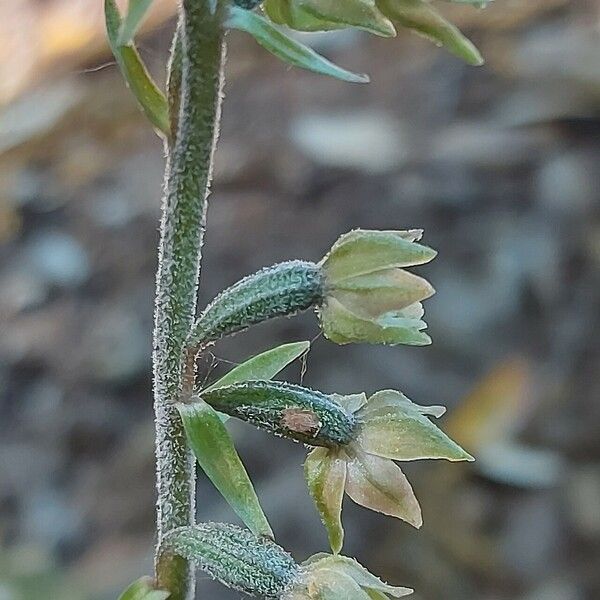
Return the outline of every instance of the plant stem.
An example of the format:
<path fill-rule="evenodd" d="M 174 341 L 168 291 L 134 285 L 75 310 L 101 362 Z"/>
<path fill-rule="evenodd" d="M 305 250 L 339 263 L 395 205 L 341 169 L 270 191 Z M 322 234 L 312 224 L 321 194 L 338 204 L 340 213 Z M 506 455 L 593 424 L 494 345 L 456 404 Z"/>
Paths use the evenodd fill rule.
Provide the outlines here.
<path fill-rule="evenodd" d="M 181 93 L 177 131 L 172 138 L 167 160 L 165 191 L 163 200 L 156 293 L 153 364 L 154 372 L 154 401 L 156 420 L 157 502 L 157 529 L 159 546 L 164 535 L 174 528 L 193 524 L 195 519 L 195 459 L 187 447 L 184 430 L 175 403 L 180 399 L 185 361 L 185 343 L 195 316 L 202 244 L 206 217 L 207 199 L 220 114 L 223 62 L 225 49 L 220 18 L 209 10 L 210 0 L 183 0 L 180 15 L 182 39 L 182 70 Z M 184 558 L 169 556 L 156 562 L 156 574 L 158 586 L 171 592 L 170 600 L 186 600 L 193 597 L 193 568 Z"/>

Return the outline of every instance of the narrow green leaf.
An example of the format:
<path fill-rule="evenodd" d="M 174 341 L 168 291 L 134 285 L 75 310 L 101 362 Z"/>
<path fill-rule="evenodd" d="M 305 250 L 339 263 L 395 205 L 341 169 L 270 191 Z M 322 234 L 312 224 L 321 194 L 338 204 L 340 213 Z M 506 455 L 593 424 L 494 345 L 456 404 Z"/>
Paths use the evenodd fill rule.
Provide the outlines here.
<path fill-rule="evenodd" d="M 413 30 L 437 44 L 443 46 L 450 51 L 470 64 L 476 66 L 482 65 L 484 61 L 481 55 L 473 43 L 469 40 L 453 25 L 446 20 L 425 0 L 378 0 L 379 7 L 394 23 Z"/>
<path fill-rule="evenodd" d="M 129 0 L 128 5 L 127 13 L 121 25 L 118 40 L 118 45 L 129 45 L 132 41 L 140 26 L 153 0 Z"/>
<path fill-rule="evenodd" d="M 251 358 L 234 368 L 219 380 L 207 387 L 204 391 L 210 391 L 225 386 L 246 381 L 255 380 L 270 380 L 288 365 L 310 349 L 310 341 L 302 341 L 293 343 L 284 344 L 266 351 Z"/>
<path fill-rule="evenodd" d="M 119 596 L 119 600 L 165 600 L 170 596 L 170 592 L 158 590 L 154 587 L 153 580 L 149 577 L 142 577 L 134 582 Z"/>
<path fill-rule="evenodd" d="M 339 457 L 337 451 L 324 448 L 315 448 L 308 455 L 304 465 L 305 475 L 309 491 L 315 503 L 328 534 L 329 541 L 332 551 L 336 554 L 340 552 L 343 542 L 344 533 L 341 521 L 342 503 L 346 478 L 346 463 L 345 458 Z"/>
<path fill-rule="evenodd" d="M 224 24 L 227 27 L 244 31 L 252 35 L 261 46 L 285 62 L 309 70 L 349 82 L 365 83 L 369 81 L 366 75 L 353 73 L 335 65 L 308 47 L 287 36 L 267 20 L 254 12 L 248 11 L 235 6 L 230 6 L 228 16 Z"/>
<path fill-rule="evenodd" d="M 122 21 L 115 0 L 104 0 L 105 16 L 107 33 L 111 49 L 126 82 L 146 116 L 159 132 L 165 135 L 169 133 L 169 121 L 167 101 L 164 95 L 155 84 L 142 61 L 139 54 L 134 46 L 123 46 L 119 44 L 119 33 Z"/>
<path fill-rule="evenodd" d="M 392 22 L 379 10 L 375 0 L 297 0 L 300 7 L 310 14 L 319 19 L 326 21 L 359 28 L 384 37 L 393 37 L 397 34 Z"/>
<path fill-rule="evenodd" d="M 253 486 L 230 437 L 218 414 L 210 406 L 200 399 L 195 399 L 194 403 L 178 405 L 189 444 L 201 467 L 231 507 L 244 523 L 255 535 L 273 537 L 273 533 L 263 512 Z"/>

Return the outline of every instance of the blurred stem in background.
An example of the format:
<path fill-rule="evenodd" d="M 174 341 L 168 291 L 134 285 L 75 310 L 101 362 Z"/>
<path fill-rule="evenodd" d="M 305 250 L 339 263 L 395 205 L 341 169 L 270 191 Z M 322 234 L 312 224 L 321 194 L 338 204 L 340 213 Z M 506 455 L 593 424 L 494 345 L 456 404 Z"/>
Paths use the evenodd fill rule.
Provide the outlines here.
<path fill-rule="evenodd" d="M 210 0 L 183 0 L 180 10 L 179 42 L 175 42 L 171 70 L 169 97 L 171 108 L 179 116 L 171 115 L 171 122 L 176 125 L 167 144 L 167 163 L 161 225 L 156 293 L 153 364 L 154 372 L 154 403 L 156 415 L 157 505 L 158 546 L 168 530 L 193 524 L 195 508 L 195 458 L 187 447 L 185 433 L 175 404 L 185 392 L 183 383 L 186 366 L 184 346 L 194 320 L 209 186 L 220 112 L 224 49 L 223 30 L 218 13 L 212 10 Z M 170 556 L 156 561 L 157 585 L 171 592 L 171 600 L 184 600 L 193 596 L 194 571 L 188 561 L 180 557 Z M 178 56 L 179 50 L 181 58 L 181 86 L 179 95 Z"/>

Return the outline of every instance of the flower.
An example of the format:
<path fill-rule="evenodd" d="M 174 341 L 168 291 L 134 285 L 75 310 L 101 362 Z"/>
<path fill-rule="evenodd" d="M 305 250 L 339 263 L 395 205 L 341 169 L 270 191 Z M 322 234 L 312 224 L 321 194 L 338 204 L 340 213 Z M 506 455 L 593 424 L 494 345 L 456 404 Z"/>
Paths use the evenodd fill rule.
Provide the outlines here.
<path fill-rule="evenodd" d="M 384 390 L 376 393 L 367 400 L 366 394 L 332 397 L 359 422 L 352 443 L 335 447 L 317 447 L 310 452 L 305 463 L 305 475 L 309 489 L 328 533 L 331 548 L 336 553 L 340 551 L 343 543 L 343 528 L 341 522 L 342 503 L 344 492 L 355 502 L 365 507 L 403 520 L 418 528 L 422 523 L 421 508 L 407 479 L 394 460 L 407 461 L 422 459 L 444 459 L 452 461 L 475 460 L 435 425 L 428 417 L 441 417 L 446 409 L 440 406 L 418 406 L 397 390 Z"/>
<path fill-rule="evenodd" d="M 453 25 L 444 19 L 428 0 L 340 0 L 333 2 L 326 0 L 265 0 L 264 10 L 272 22 L 301 31 L 324 31 L 352 27 L 364 30 L 385 37 L 395 37 L 397 27 L 407 28 L 429 39 L 438 45 L 444 46 L 450 51 L 470 64 L 481 65 L 483 60 L 476 47 Z M 474 1 L 473 4 L 486 4 Z"/>
<path fill-rule="evenodd" d="M 253 596 L 273 600 L 387 600 L 389 596 L 397 598 L 411 594 L 413 589 L 390 586 L 372 574 L 355 560 L 347 557 L 322 553 L 316 554 L 301 564 L 297 563 L 287 551 L 272 540 L 254 535 L 249 530 L 225 523 L 202 523 L 196 525 L 177 528 L 167 533 L 161 543 L 158 555 L 158 563 L 175 555 L 185 558 L 227 586 Z"/>
<path fill-rule="evenodd" d="M 391 344 L 425 345 L 431 343 L 430 337 L 421 331 L 428 326 L 422 319 L 424 312 L 421 302 L 436 292 L 428 281 L 405 270 L 403 268 L 428 263 L 438 254 L 430 248 L 417 243 L 422 237 L 422 230 L 395 231 L 374 231 L 357 229 L 341 236 L 320 264 L 324 272 L 326 290 L 323 302 L 317 309 L 325 336 L 335 343 L 365 342 Z"/>
<path fill-rule="evenodd" d="M 282 600 L 385 600 L 390 596 L 396 598 L 412 594 L 413 590 L 409 588 L 390 586 L 372 574 L 355 560 L 344 556 L 319 553 L 310 558 L 301 565 L 299 580 L 282 596 Z"/>

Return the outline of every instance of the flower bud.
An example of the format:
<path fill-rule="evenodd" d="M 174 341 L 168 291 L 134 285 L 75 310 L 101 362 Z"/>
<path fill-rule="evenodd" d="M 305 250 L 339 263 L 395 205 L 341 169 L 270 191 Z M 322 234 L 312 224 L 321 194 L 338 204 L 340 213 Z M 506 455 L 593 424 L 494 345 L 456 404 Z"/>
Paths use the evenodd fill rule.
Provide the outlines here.
<path fill-rule="evenodd" d="M 299 578 L 299 568 L 291 556 L 281 547 L 269 539 L 257 537 L 248 530 L 233 525 L 220 523 L 204 523 L 193 526 L 183 527 L 171 531 L 164 537 L 159 554 L 159 562 L 170 555 L 177 555 L 193 562 L 212 577 L 227 586 L 251 595 L 271 599 L 281 598 Z"/>
<path fill-rule="evenodd" d="M 203 400 L 218 411 L 251 423 L 272 433 L 314 446 L 334 447 L 347 444 L 352 440 L 357 423 L 354 417 L 331 397 L 323 393 L 289 383 L 268 381 L 249 381 L 200 393 Z"/>
<path fill-rule="evenodd" d="M 265 268 L 244 278 L 218 295 L 206 308 L 195 324 L 188 343 L 189 346 L 207 343 L 275 317 L 292 315 L 322 302 L 324 280 L 321 268 L 314 263 L 302 261 L 289 261 Z"/>

